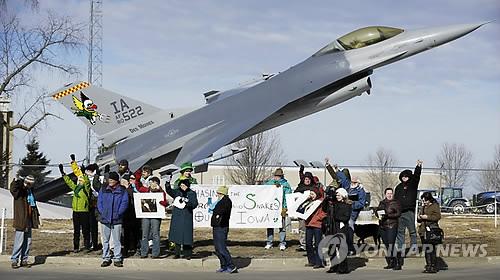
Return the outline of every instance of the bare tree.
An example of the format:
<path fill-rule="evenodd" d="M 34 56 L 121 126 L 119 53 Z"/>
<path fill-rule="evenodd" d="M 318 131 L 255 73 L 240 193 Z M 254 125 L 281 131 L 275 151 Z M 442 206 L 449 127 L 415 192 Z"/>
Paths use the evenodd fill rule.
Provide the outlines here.
<path fill-rule="evenodd" d="M 373 197 L 378 199 L 379 201 L 384 199 L 384 190 L 389 187 L 393 187 L 397 185 L 398 181 L 398 177 L 393 167 L 396 165 L 396 161 L 391 151 L 383 148 L 379 148 L 374 155 L 370 155 L 368 158 L 368 164 L 370 167 L 367 174 L 367 184 L 370 188 Z"/>
<path fill-rule="evenodd" d="M 437 157 L 436 161 L 438 165 L 442 167 L 442 175 L 445 186 L 463 188 L 467 182 L 467 178 L 469 173 L 469 170 L 472 164 L 472 153 L 462 144 L 450 143 L 446 143 L 442 145 L 441 153 Z"/>
<path fill-rule="evenodd" d="M 83 46 L 83 25 L 73 23 L 69 17 L 62 17 L 49 13 L 43 22 L 34 26 L 24 26 L 17 15 L 10 15 L 4 10 L 0 17 L 0 97 L 9 97 L 18 96 L 27 90 L 37 88 L 34 76 L 35 70 L 52 70 L 70 75 L 78 73 L 77 67 L 69 63 L 65 63 L 63 54 L 78 50 Z M 39 90 L 31 104 L 27 106 L 25 111 L 18 112 L 19 118 L 16 124 L 11 126 L 4 121 L 0 125 L 5 126 L 10 130 L 21 129 L 29 132 L 42 122 L 46 118 L 54 115 L 47 110 L 47 103 L 49 99 L 44 92 Z M 28 119 L 32 120 L 30 124 L 25 123 Z"/>
<path fill-rule="evenodd" d="M 229 179 L 236 184 L 242 184 L 253 185 L 263 181 L 271 175 L 272 167 L 279 165 L 283 158 L 283 152 L 280 143 L 279 135 L 274 132 L 263 132 L 239 141 L 230 146 L 230 148 L 242 148 L 247 147 L 246 151 L 228 159 L 227 162 L 229 166 L 225 172 Z"/>
<path fill-rule="evenodd" d="M 496 145 L 495 149 L 494 158 L 493 160 L 485 165 L 482 171 L 478 174 L 479 188 L 480 191 L 500 191 L 500 145 Z"/>

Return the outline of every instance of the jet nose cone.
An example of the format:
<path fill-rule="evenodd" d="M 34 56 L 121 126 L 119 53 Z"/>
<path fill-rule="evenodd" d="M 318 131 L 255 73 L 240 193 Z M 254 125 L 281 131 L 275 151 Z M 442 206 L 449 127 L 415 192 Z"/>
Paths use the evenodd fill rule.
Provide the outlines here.
<path fill-rule="evenodd" d="M 438 46 L 454 40 L 463 36 L 490 22 L 483 22 L 485 23 L 473 24 L 467 24 L 455 25 L 437 28 L 434 29 L 431 36 L 434 37 L 434 46 Z"/>

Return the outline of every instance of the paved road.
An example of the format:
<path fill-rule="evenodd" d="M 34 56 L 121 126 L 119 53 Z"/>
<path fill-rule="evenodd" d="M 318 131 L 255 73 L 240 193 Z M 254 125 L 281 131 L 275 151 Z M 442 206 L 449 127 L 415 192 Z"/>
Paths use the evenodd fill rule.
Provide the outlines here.
<path fill-rule="evenodd" d="M 129 279 L 167 279 L 171 280 L 178 279 L 188 280 L 211 279 L 241 279 L 245 280 L 264 279 L 276 279 L 280 280 L 301 279 L 313 280 L 318 279 L 382 279 L 386 280 L 397 279 L 490 279 L 498 279 L 500 272 L 500 267 L 496 264 L 468 264 L 466 263 L 455 266 L 449 270 L 430 275 L 421 273 L 422 269 L 418 269 L 413 267 L 399 271 L 385 271 L 380 269 L 368 268 L 361 268 L 354 271 L 347 275 L 337 275 L 327 274 L 323 271 L 319 271 L 305 268 L 299 271 L 267 271 L 247 269 L 243 269 L 237 274 L 228 275 L 228 274 L 223 275 L 213 272 L 173 272 L 161 269 L 159 266 L 157 270 L 142 270 L 135 268 L 120 268 L 112 267 L 104 268 L 88 266 L 82 266 L 66 264 L 64 265 L 54 265 L 50 264 L 38 265 L 28 269 L 22 268 L 14 270 L 9 267 L 9 263 L 2 262 L 0 265 L 0 279 L 27 279 L 31 280 L 56 279 L 86 280 L 93 279 L 120 279 L 124 280 Z"/>

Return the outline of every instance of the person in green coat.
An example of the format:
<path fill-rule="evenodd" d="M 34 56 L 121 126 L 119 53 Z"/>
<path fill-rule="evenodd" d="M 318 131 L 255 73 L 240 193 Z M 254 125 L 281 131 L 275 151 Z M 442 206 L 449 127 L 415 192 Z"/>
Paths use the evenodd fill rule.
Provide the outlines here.
<path fill-rule="evenodd" d="M 88 176 L 82 172 L 82 171 L 78 166 L 72 154 L 72 167 L 77 178 L 77 184 L 64 172 L 63 165 L 59 163 L 59 170 L 66 184 L 73 192 L 72 207 L 73 213 L 72 217 L 74 230 L 73 235 L 73 241 L 74 253 L 78 253 L 80 249 L 80 232 L 83 232 L 84 245 L 88 253 L 91 249 L 90 236 L 90 216 L 89 211 L 90 203 L 89 201 L 91 193 L 90 188 L 90 182 Z"/>
<path fill-rule="evenodd" d="M 180 165 L 180 177 L 174 182 L 173 189 L 177 189 L 178 187 L 178 185 L 181 180 L 188 179 L 191 185 L 196 184 L 198 184 L 196 178 L 192 177 L 192 173 L 194 169 L 191 162 L 186 162 Z"/>
<path fill-rule="evenodd" d="M 192 255 L 193 237 L 193 210 L 198 206 L 197 193 L 190 189 L 191 184 L 189 179 L 183 179 L 178 182 L 178 189 L 172 189 L 169 181 L 166 182 L 165 187 L 166 193 L 174 199 L 169 234 L 169 241 L 175 243 L 175 254 L 174 259 L 177 259 L 181 257 L 181 251 L 183 257 L 190 260 Z"/>

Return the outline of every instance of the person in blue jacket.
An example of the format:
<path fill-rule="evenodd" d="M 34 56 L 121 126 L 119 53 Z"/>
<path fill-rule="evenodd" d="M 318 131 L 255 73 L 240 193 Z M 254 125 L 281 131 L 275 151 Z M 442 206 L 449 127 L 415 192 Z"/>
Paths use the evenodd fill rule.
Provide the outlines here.
<path fill-rule="evenodd" d="M 111 265 L 111 259 L 109 241 L 112 234 L 113 239 L 113 252 L 114 250 L 113 261 L 115 266 L 119 267 L 123 266 L 120 241 L 122 229 L 123 217 L 128 206 L 129 199 L 127 191 L 119 183 L 119 175 L 115 172 L 109 172 L 108 186 L 100 188 L 97 204 L 97 208 L 99 215 L 99 220 L 102 225 L 101 232 L 103 239 L 103 251 L 101 267 L 105 267 Z"/>
<path fill-rule="evenodd" d="M 354 225 L 359 215 L 360 211 L 362 211 L 365 206 L 366 200 L 366 192 L 360 181 L 357 177 L 351 177 L 349 170 L 345 168 L 341 171 L 336 164 L 332 167 L 336 173 L 338 182 L 339 182 L 341 188 L 343 188 L 347 191 L 349 200 L 352 200 L 352 209 L 351 216 L 349 222 L 349 227 L 350 227 L 348 239 L 349 253 L 351 256 L 354 252 L 353 236 L 354 234 Z"/>

